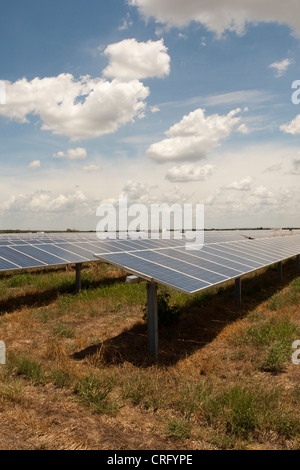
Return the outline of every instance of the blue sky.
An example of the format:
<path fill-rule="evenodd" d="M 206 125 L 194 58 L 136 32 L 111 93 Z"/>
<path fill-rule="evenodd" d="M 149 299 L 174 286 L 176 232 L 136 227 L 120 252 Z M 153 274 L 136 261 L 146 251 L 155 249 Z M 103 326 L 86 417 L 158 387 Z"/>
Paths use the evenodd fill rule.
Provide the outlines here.
<path fill-rule="evenodd" d="M 260 2 L 246 0 L 237 7 L 235 0 L 202 0 L 124 0 L 104 1 L 54 0 L 50 2 L 13 0 L 2 2 L 0 22 L 0 84 L 5 85 L 5 98 L 0 96 L 0 150 L 1 192 L 0 229 L 67 229 L 94 230 L 97 224 L 96 209 L 101 202 L 116 203 L 121 194 L 127 195 L 129 202 L 152 203 L 204 203 L 206 228 L 299 226 L 300 124 L 300 106 L 292 103 L 292 83 L 299 79 L 300 5 L 293 1 L 264 0 Z"/>

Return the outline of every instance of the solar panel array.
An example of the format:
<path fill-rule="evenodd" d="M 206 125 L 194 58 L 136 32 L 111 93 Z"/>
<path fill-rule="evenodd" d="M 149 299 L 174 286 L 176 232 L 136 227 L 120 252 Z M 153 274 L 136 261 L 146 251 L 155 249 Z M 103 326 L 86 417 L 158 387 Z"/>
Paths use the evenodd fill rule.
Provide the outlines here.
<path fill-rule="evenodd" d="M 185 241 L 170 240 L 167 244 L 164 240 L 156 241 L 152 240 L 140 242 L 139 249 L 116 253 L 98 253 L 99 258 L 103 260 L 123 268 L 127 271 L 138 275 L 147 280 L 155 281 L 172 287 L 180 291 L 190 294 L 194 294 L 202 290 L 241 276 L 300 254 L 300 234 L 292 236 L 282 236 L 267 238 L 245 238 L 241 240 L 219 241 L 206 241 L 204 246 L 192 251 L 186 250 Z"/>
<path fill-rule="evenodd" d="M 184 292 L 192 294 L 212 286 L 238 277 L 261 268 L 300 254 L 300 231 L 205 231 L 205 245 L 194 251 L 186 250 L 185 239 L 179 240 L 175 239 L 109 240 L 99 240 L 95 233 L 35 234 L 0 235 L 0 271 L 7 271 L 95 261 L 97 258 L 120 267 L 145 279 L 162 283 Z"/>

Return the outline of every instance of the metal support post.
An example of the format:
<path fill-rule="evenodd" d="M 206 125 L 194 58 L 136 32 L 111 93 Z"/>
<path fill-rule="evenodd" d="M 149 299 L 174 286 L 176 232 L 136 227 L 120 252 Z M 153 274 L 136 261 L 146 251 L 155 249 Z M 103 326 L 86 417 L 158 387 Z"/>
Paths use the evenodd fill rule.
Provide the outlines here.
<path fill-rule="evenodd" d="M 81 263 L 77 263 L 76 266 L 76 291 L 79 292 L 80 292 L 81 288 L 81 268 L 82 264 Z"/>
<path fill-rule="evenodd" d="M 297 255 L 296 260 L 296 268 L 299 272 L 300 270 L 300 255 Z"/>
<path fill-rule="evenodd" d="M 242 301 L 241 294 L 241 279 L 240 277 L 235 279 L 235 302 L 237 306 L 241 306 Z"/>
<path fill-rule="evenodd" d="M 157 358 L 158 356 L 158 316 L 157 293 L 157 284 L 152 282 L 147 282 L 147 297 L 148 319 L 148 348 L 149 354 Z"/>

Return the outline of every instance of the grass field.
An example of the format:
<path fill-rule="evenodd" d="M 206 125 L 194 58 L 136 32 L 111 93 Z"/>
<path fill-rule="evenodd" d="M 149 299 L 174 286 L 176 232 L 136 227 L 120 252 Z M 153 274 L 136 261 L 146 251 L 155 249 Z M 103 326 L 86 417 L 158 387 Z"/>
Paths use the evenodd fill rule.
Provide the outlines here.
<path fill-rule="evenodd" d="M 278 282 L 276 268 L 265 269 L 242 281 L 243 307 L 235 306 L 233 283 L 190 297 L 171 290 L 161 290 L 161 299 L 169 298 L 168 315 L 175 311 L 180 318 L 161 327 L 159 333 L 160 358 L 156 361 L 147 356 L 147 327 L 143 318 L 146 295 L 145 284 L 126 285 L 125 272 L 99 262 L 84 266 L 82 273 L 83 290 L 76 296 L 74 268 L 67 268 L 2 276 L 0 280 L 0 339 L 7 344 L 7 365 L 0 365 L 0 449 L 88 449 L 135 450 L 260 449 L 300 449 L 300 366 L 292 363 L 292 342 L 300 338 L 300 277 L 292 260 L 283 265 L 284 281 Z"/>

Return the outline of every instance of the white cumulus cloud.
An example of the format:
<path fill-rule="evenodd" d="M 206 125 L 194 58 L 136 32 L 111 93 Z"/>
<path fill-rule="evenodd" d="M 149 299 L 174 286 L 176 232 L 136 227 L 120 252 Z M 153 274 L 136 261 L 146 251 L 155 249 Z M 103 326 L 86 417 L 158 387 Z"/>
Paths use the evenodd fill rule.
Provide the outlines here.
<path fill-rule="evenodd" d="M 244 191 L 248 191 L 251 190 L 252 177 L 248 176 L 247 177 L 239 181 L 236 181 L 226 186 L 225 189 L 230 190 Z"/>
<path fill-rule="evenodd" d="M 160 108 L 156 105 L 154 107 L 153 105 L 150 109 L 151 112 L 154 113 L 160 112 Z"/>
<path fill-rule="evenodd" d="M 129 0 L 130 5 L 137 7 L 141 13 L 146 19 L 155 18 L 156 22 L 166 24 L 170 27 L 172 26 L 183 27 L 194 21 L 201 23 L 209 30 L 214 32 L 220 37 L 225 30 L 234 31 L 238 34 L 243 34 L 248 23 L 256 24 L 260 22 L 274 22 L 280 24 L 288 25 L 296 35 L 300 35 L 300 3 L 296 0 L 287 0 L 283 2 L 280 0 L 245 0 L 241 1 L 237 0 L 195 0 Z"/>
<path fill-rule="evenodd" d="M 298 115 L 297 115 L 295 119 L 290 122 L 286 124 L 281 125 L 280 128 L 283 132 L 288 133 L 294 135 L 300 134 L 300 114 Z"/>
<path fill-rule="evenodd" d="M 71 160 L 86 159 L 87 157 L 87 152 L 85 148 L 78 147 L 74 149 L 68 149 L 66 152 L 60 151 L 54 154 L 53 155 L 54 158 L 67 158 Z"/>
<path fill-rule="evenodd" d="M 85 213 L 89 210 L 89 205 L 88 200 L 82 191 L 78 189 L 75 192 L 67 194 L 56 194 L 50 191 L 42 190 L 38 190 L 32 193 L 19 194 L 10 198 L 3 206 L 4 210 L 12 212 L 38 212 L 42 213 L 49 212 L 80 211 L 84 209 Z"/>
<path fill-rule="evenodd" d="M 95 165 L 91 164 L 91 165 L 84 166 L 82 169 L 85 171 L 90 172 L 97 172 L 101 170 L 101 166 L 99 165 Z"/>
<path fill-rule="evenodd" d="M 109 57 L 109 65 L 105 68 L 103 72 L 106 77 L 112 78 L 116 78 L 120 80 L 129 80 L 150 78 L 155 77 L 162 78 L 170 74 L 170 57 L 167 52 L 167 48 L 164 44 L 163 39 L 157 41 L 139 42 L 133 38 L 131 39 L 126 39 L 118 43 L 112 44 L 105 49 L 104 54 Z"/>
<path fill-rule="evenodd" d="M 166 175 L 166 179 L 172 182 L 184 182 L 199 181 L 203 181 L 209 178 L 212 174 L 215 167 L 212 165 L 197 166 L 193 164 L 184 164 L 186 165 L 176 166 L 169 170 Z"/>
<path fill-rule="evenodd" d="M 298 152 L 298 157 L 294 158 L 292 164 L 292 171 L 291 169 L 290 174 L 296 175 L 300 175 L 300 152 Z"/>
<path fill-rule="evenodd" d="M 23 123 L 28 121 L 30 115 L 39 116 L 42 122 L 41 129 L 69 137 L 73 140 L 88 139 L 115 132 L 118 128 L 133 120 L 147 107 L 144 101 L 149 94 L 149 89 L 137 80 L 122 82 L 115 80 L 109 81 L 97 78 L 93 79 L 89 76 L 81 77 L 77 80 L 70 74 L 63 73 L 56 77 L 35 78 L 29 82 L 25 77 L 13 83 L 6 81 L 6 104 L 0 107 L 0 114 L 9 118 Z"/>
<path fill-rule="evenodd" d="M 202 159 L 219 145 L 221 140 L 229 136 L 240 121 L 240 117 L 235 116 L 240 112 L 240 108 L 230 111 L 227 115 L 223 116 L 216 114 L 206 117 L 203 109 L 200 108 L 187 115 L 179 122 L 174 125 L 166 132 L 167 138 L 150 146 L 147 153 L 150 158 L 160 163 L 171 161 L 193 161 Z"/>
<path fill-rule="evenodd" d="M 29 169 L 34 169 L 32 170 L 40 168 L 41 164 L 40 160 L 35 160 L 31 162 L 30 163 L 28 166 Z"/>
<path fill-rule="evenodd" d="M 268 66 L 271 68 L 274 68 L 276 71 L 276 76 L 279 77 L 283 76 L 286 72 L 288 68 L 293 62 L 291 59 L 286 58 L 285 60 L 274 62 Z"/>

